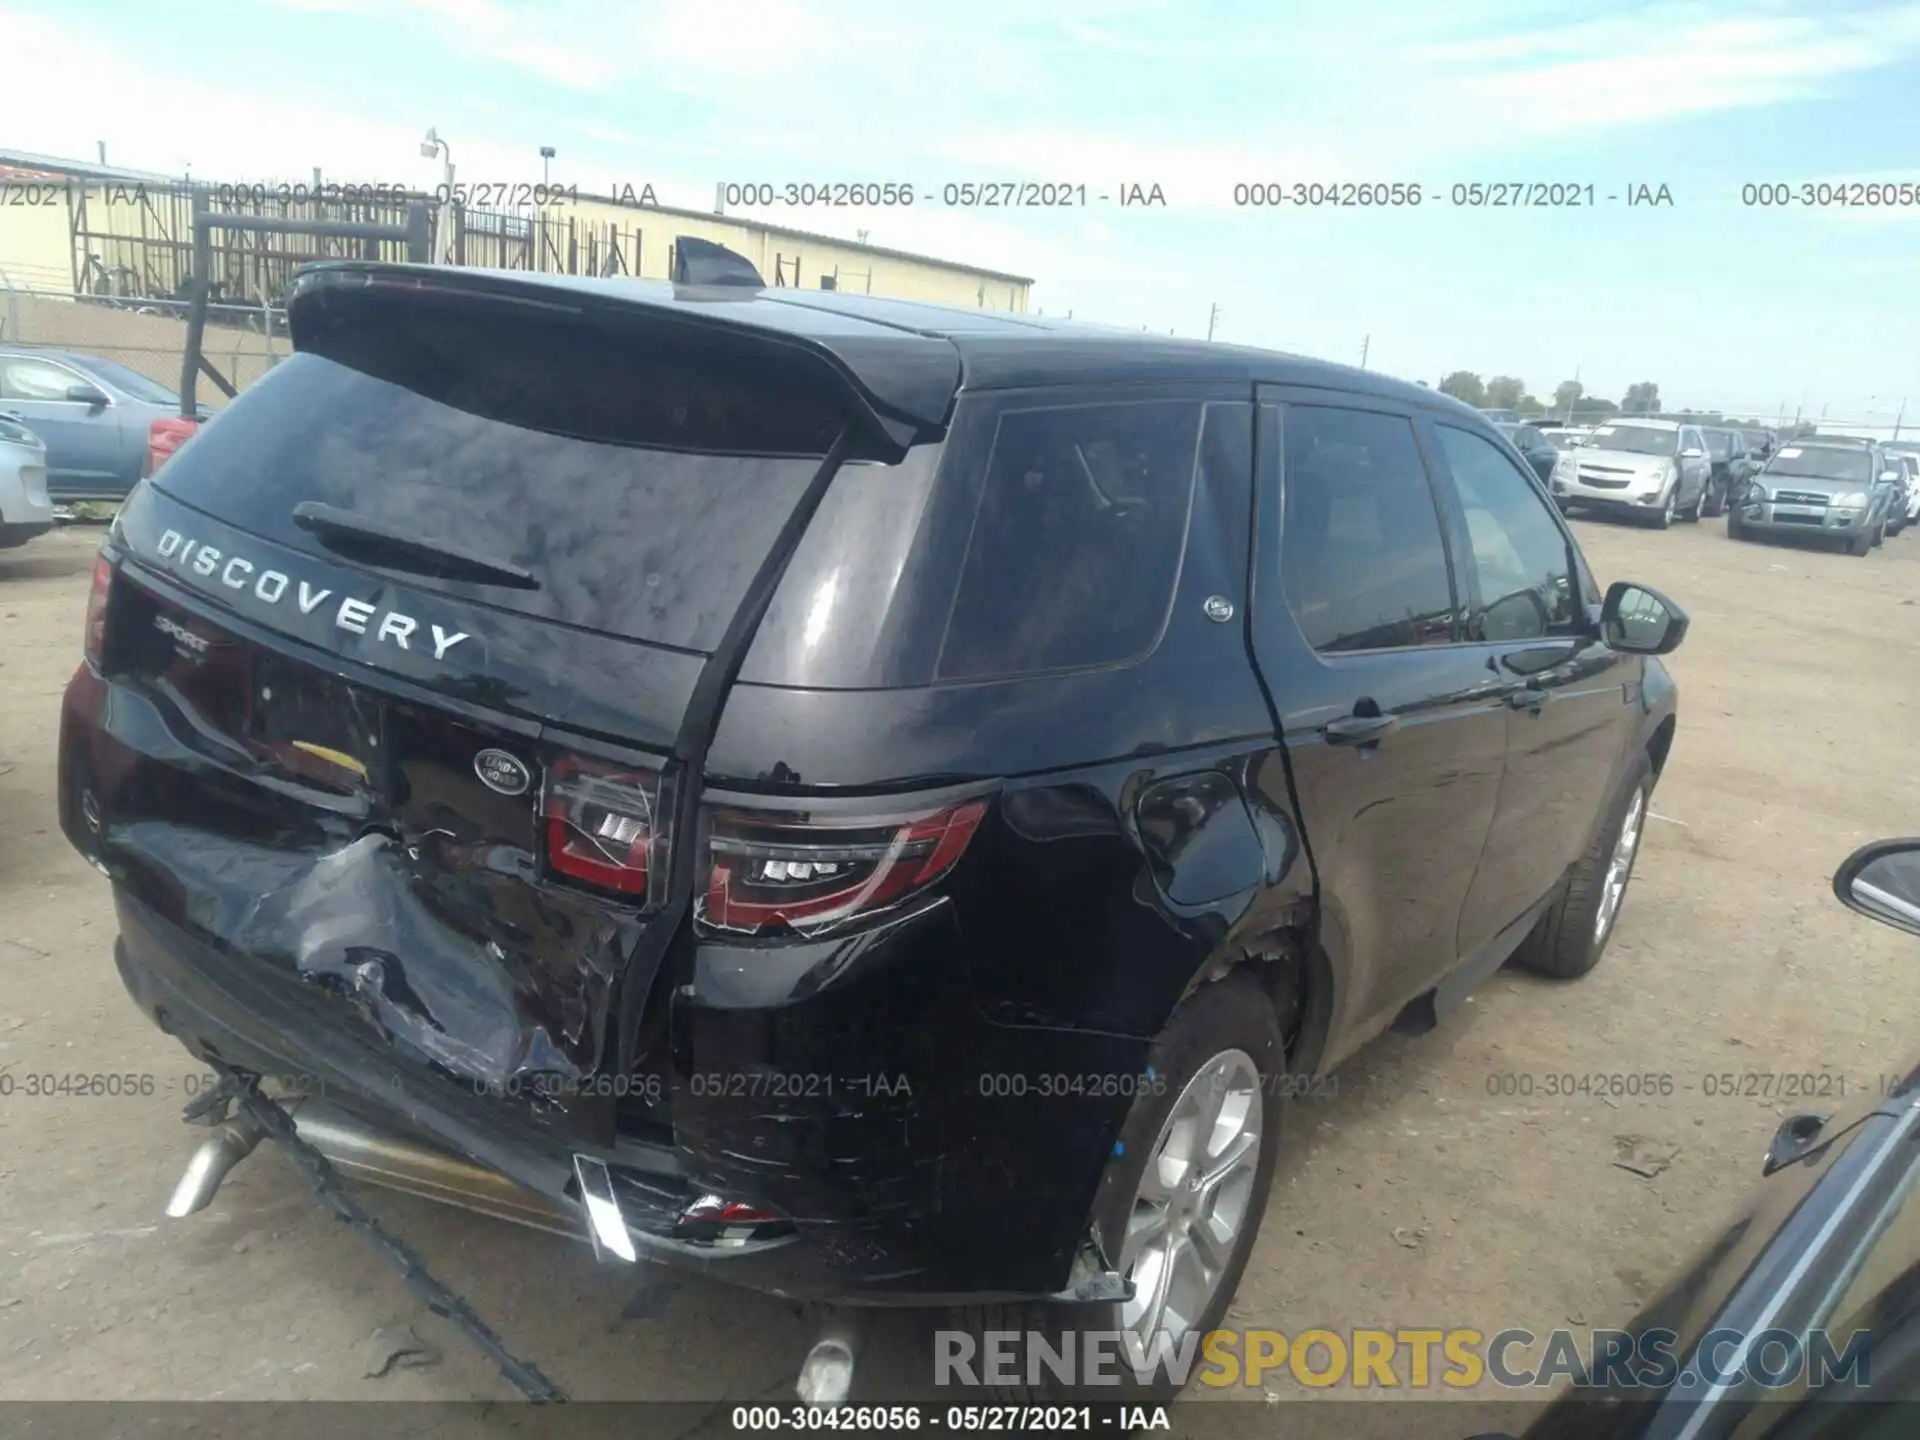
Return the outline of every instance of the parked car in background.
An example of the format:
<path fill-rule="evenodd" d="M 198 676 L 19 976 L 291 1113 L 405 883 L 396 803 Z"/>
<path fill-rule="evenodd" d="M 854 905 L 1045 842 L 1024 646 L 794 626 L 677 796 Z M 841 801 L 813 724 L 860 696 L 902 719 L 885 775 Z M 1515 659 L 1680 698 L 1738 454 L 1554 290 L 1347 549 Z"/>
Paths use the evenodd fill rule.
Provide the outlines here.
<path fill-rule="evenodd" d="M 47 491 L 54 502 L 123 499 L 148 468 L 149 441 L 157 421 L 180 423 L 180 402 L 176 392 L 119 362 L 80 353 L 15 346 L 0 348 L 0 411 L 16 412 L 47 446 Z"/>
<path fill-rule="evenodd" d="M 54 522 L 53 506 L 46 489 L 46 449 L 36 434 L 16 417 L 0 411 L 0 550 L 22 545 L 51 528 Z"/>
<path fill-rule="evenodd" d="M 1796 1092 L 1809 1108 L 1779 1122 L 1760 1167 L 1763 1179 L 1746 1204 L 1631 1322 L 1611 1370 L 1595 1370 L 1534 1420 L 1525 1440 L 1645 1440 L 1696 1437 L 1711 1440 L 1907 1440 L 1920 1410 L 1920 1303 L 1920 1062 L 1865 1078 Z M 1920 839 L 1874 841 L 1846 859 L 1834 877 L 1833 890 L 1850 909 L 1909 934 L 1920 934 Z M 1779 1365 L 1783 1345 L 1796 1363 Z"/>
<path fill-rule="evenodd" d="M 1884 464 L 1895 473 L 1889 504 L 1889 521 L 1887 533 L 1890 537 L 1899 535 L 1913 523 L 1911 513 L 1916 491 L 1920 486 L 1920 457 L 1883 449 Z"/>
<path fill-rule="evenodd" d="M 1508 408 L 1491 408 L 1481 407 L 1479 412 L 1483 418 L 1494 424 L 1513 423 L 1519 423 L 1520 417 L 1516 411 Z"/>
<path fill-rule="evenodd" d="M 1898 440 L 1884 443 L 1883 448 L 1888 455 L 1899 457 L 1905 467 L 1908 486 L 1908 498 L 1906 517 L 1908 526 L 1920 524 L 1920 442 Z"/>
<path fill-rule="evenodd" d="M 1727 514 L 1727 534 L 1737 540 L 1785 533 L 1840 543 L 1854 556 L 1864 556 L 1884 539 L 1893 495 L 1900 471 L 1890 468 L 1883 452 L 1874 442 L 1821 437 L 1783 444 L 1747 483 L 1745 492 Z"/>
<path fill-rule="evenodd" d="M 1542 481 L 1546 482 L 1561 451 L 1540 428 L 1525 424 L 1499 423 L 1494 427 L 1509 439 Z"/>
<path fill-rule="evenodd" d="M 1583 447 L 1561 454 L 1551 473 L 1550 489 L 1563 508 L 1586 507 L 1606 513 L 1633 516 L 1665 529 L 1677 518 L 1698 521 L 1706 496 L 1711 466 L 1699 426 L 1671 421 L 1637 419 L 1597 425 Z"/>
<path fill-rule="evenodd" d="M 1680 607 L 1626 580 L 1600 590 L 1564 520 L 1494 428 L 1464 404 L 1376 374 L 1270 354 L 889 300 L 769 289 L 746 294 L 336 261 L 304 269 L 287 306 L 298 348 L 135 491 L 96 562 L 83 651 L 62 712 L 58 791 L 63 832 L 112 879 L 118 971 L 143 1011 L 234 1078 L 310 1075 L 365 1137 L 402 1128 L 456 1175 L 507 1176 L 611 1260 L 655 1259 L 789 1298 L 964 1304 L 985 1329 L 1126 1328 L 1155 1343 L 1219 1325 L 1259 1228 L 1295 1074 L 1319 1074 L 1401 1017 L 1435 1019 L 1508 961 L 1570 980 L 1607 949 L 1677 721 L 1677 690 L 1661 659 L 1688 629 Z M 707 1077 L 793 1073 L 802 1065 L 823 1084 L 747 1092 Z M 1048 1077 L 1097 1073 L 1125 1081 L 1023 1103 Z M 178 1214 L 209 1202 L 226 1165 L 191 1169 Z"/>
<path fill-rule="evenodd" d="M 1736 478 L 1735 466 L 1746 457 L 1748 446 L 1744 436 L 1737 430 L 1719 427 L 1701 427 L 1701 434 L 1705 443 L 1710 466 L 1707 494 L 1702 510 L 1703 515 L 1716 516 L 1722 514 Z"/>

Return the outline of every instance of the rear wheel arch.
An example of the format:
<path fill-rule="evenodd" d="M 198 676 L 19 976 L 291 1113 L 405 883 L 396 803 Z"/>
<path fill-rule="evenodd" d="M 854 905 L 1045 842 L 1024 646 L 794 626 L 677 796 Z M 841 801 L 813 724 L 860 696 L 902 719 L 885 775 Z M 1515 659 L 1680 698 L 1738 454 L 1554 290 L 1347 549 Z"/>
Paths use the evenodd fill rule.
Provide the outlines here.
<path fill-rule="evenodd" d="M 1198 990 L 1237 974 L 1249 975 L 1270 1002 L 1285 1038 L 1289 1069 L 1296 1074 L 1315 1074 L 1325 1053 L 1334 1007 L 1336 981 L 1329 957 L 1305 927 L 1288 926 L 1239 944 L 1204 968 L 1180 1003 L 1184 1005 Z"/>

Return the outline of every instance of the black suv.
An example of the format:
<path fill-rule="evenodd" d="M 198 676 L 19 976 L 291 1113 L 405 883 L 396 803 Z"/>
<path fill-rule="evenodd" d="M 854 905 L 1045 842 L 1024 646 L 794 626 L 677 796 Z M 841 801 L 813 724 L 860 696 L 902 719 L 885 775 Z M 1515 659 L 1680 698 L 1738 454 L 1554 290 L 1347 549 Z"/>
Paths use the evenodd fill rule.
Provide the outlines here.
<path fill-rule="evenodd" d="M 1291 1096 L 1399 1017 L 1427 1022 L 1510 958 L 1557 977 L 1586 972 L 1607 944 L 1676 717 L 1663 664 L 1687 619 L 1654 592 L 1620 582 L 1602 599 L 1563 520 L 1490 422 L 1463 404 L 1377 374 L 1251 350 L 797 289 L 651 286 L 339 261 L 304 271 L 287 305 L 296 352 L 137 488 L 103 547 L 61 730 L 61 825 L 114 884 L 120 974 L 143 1009 L 198 1056 L 284 1095 L 322 1153 L 381 1135 L 389 1181 L 416 1150 L 455 1154 L 618 1258 L 645 1254 L 783 1295 L 880 1304 L 1060 1305 L 1146 1331 L 1218 1323 L 1257 1231 Z"/>

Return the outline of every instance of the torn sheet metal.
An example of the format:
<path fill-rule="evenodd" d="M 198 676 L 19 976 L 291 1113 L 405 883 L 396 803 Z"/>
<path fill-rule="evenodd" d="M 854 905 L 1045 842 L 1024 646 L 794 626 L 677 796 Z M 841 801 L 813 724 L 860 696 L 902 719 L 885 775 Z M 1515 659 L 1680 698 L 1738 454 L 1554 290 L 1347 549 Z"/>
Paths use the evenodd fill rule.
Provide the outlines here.
<path fill-rule="evenodd" d="M 142 821 L 115 827 L 110 841 L 119 858 L 175 891 L 187 922 L 235 951 L 286 965 L 303 978 L 353 1000 L 366 1019 L 399 1044 L 465 1080 L 491 1089 L 563 1099 L 569 1082 L 591 1074 L 603 1057 L 612 984 L 633 952 L 641 928 L 637 919 L 536 884 L 531 853 L 501 844 L 461 843 L 442 833 L 412 839 L 377 830 L 316 854 L 271 847 L 168 822 Z"/>

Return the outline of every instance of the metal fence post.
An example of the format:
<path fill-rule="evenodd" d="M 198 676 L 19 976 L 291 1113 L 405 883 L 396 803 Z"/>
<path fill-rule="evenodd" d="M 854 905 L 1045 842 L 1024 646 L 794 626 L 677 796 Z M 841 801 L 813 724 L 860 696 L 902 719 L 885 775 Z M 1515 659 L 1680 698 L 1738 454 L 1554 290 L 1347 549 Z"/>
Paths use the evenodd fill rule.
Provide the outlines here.
<path fill-rule="evenodd" d="M 208 204 L 205 191 L 197 188 L 193 194 L 193 253 L 188 329 L 182 363 L 182 380 L 179 388 L 182 418 L 197 419 L 196 394 L 199 364 L 206 322 L 211 268 L 211 247 Z"/>

